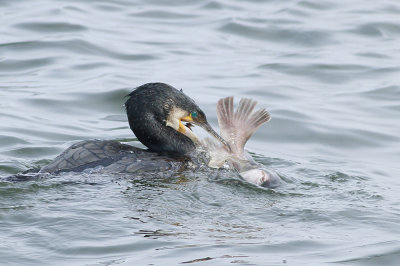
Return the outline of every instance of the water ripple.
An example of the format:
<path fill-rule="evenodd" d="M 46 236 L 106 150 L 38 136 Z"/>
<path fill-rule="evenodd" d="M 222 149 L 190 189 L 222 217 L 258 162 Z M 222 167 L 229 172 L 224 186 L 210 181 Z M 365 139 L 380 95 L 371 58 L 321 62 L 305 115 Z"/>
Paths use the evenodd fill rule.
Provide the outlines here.
<path fill-rule="evenodd" d="M 316 64 L 300 65 L 280 63 L 269 63 L 260 65 L 259 68 L 272 70 L 292 75 L 300 76 L 312 79 L 316 79 L 326 83 L 344 83 L 364 77 L 365 78 L 375 77 L 379 75 L 388 75 L 393 73 L 397 73 L 400 71 L 400 67 L 395 66 L 385 67 L 372 67 L 363 65 L 347 64 Z"/>
<path fill-rule="evenodd" d="M 46 51 L 51 50 L 53 53 L 57 51 L 62 51 L 67 54 L 73 53 L 74 54 L 104 56 L 111 58 L 126 61 L 134 61 L 153 60 L 158 58 L 157 56 L 149 54 L 136 54 L 122 53 L 96 45 L 91 42 L 80 39 L 70 39 L 72 40 L 56 41 L 29 41 L 10 43 L 4 43 L 0 44 L 0 51 L 11 51 L 15 52 L 28 51 L 32 52 L 35 51 Z"/>
<path fill-rule="evenodd" d="M 373 38 L 376 37 L 383 37 L 388 38 L 388 37 L 392 38 L 400 36 L 400 26 L 399 24 L 380 22 L 376 22 L 372 23 L 366 23 L 359 26 L 355 29 L 351 30 L 350 32 Z"/>
<path fill-rule="evenodd" d="M 285 44 L 294 44 L 304 46 L 317 46 L 330 44 L 332 41 L 330 35 L 322 31 L 314 30 L 307 30 L 309 31 L 279 28 L 272 26 L 266 27 L 260 28 L 262 27 L 249 26 L 242 23 L 235 22 L 231 22 L 224 25 L 219 28 L 220 31 L 240 36 L 247 39 L 252 39 L 266 41 L 277 42 Z"/>
<path fill-rule="evenodd" d="M 132 13 L 129 15 L 135 17 L 139 17 L 152 18 L 162 20 L 166 19 L 170 20 L 174 20 L 191 19 L 195 18 L 198 16 L 191 14 L 179 13 L 177 12 L 161 10 L 153 10 L 149 11 L 145 11 Z"/>
<path fill-rule="evenodd" d="M 7 60 L 0 61 L 0 71 L 7 72 L 18 72 L 22 71 L 31 70 L 47 66 L 55 62 L 57 60 L 54 58 L 46 57 L 48 58 L 27 59 L 23 60 L 11 60 L 5 59 Z"/>
<path fill-rule="evenodd" d="M 18 23 L 13 25 L 13 27 L 26 30 L 43 33 L 44 32 L 53 32 L 57 33 L 62 32 L 71 32 L 84 31 L 88 28 L 82 25 L 60 22 L 45 23 L 43 22 L 27 22 L 25 23 Z"/>

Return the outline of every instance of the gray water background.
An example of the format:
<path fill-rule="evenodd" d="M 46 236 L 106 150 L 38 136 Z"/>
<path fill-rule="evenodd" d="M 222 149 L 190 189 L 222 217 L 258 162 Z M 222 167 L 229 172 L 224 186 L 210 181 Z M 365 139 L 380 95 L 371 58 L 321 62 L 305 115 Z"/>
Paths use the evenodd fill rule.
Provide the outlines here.
<path fill-rule="evenodd" d="M 191 0 L 171 1 L 153 0 L 131 1 L 1 0 L 0 5 L 0 176 L 6 176 L 44 165 L 73 143 L 88 139 L 117 139 L 142 148 L 129 129 L 123 108 L 124 96 L 135 87 L 148 82 L 161 81 L 183 89 L 206 113 L 211 124 L 217 129 L 215 106 L 218 99 L 229 95 L 254 98 L 272 114 L 272 120 L 252 137 L 246 147 L 261 164 L 278 172 L 286 182 L 278 189 L 264 189 L 242 182 L 234 173 L 228 178 L 187 171 L 168 177 L 140 178 L 97 175 L 86 173 L 76 175 L 68 174 L 21 182 L 0 181 L 0 265 L 174 265 L 184 262 L 197 265 L 399 265 L 400 257 L 400 85 L 400 2 L 395 0 L 367 1 L 331 1 Z"/>

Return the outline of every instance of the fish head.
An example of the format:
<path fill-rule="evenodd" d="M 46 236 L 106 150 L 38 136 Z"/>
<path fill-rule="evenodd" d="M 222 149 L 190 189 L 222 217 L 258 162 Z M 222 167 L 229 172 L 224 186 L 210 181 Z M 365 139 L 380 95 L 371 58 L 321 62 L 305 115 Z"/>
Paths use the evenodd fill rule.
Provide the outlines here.
<path fill-rule="evenodd" d="M 259 169 L 252 169 L 247 171 L 241 172 L 240 173 L 241 177 L 247 181 L 249 182 L 263 187 L 274 188 L 280 185 L 281 182 L 279 176 L 275 173 L 274 172 L 263 169 L 257 168 Z"/>

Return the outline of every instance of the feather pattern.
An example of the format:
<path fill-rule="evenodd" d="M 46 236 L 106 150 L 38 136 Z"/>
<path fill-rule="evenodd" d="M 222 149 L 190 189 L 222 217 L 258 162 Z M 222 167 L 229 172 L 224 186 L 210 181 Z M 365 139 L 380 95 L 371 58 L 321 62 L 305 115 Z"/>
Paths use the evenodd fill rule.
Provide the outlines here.
<path fill-rule="evenodd" d="M 265 109 L 261 109 L 254 112 L 253 111 L 257 103 L 256 101 L 246 98 L 242 98 L 236 111 L 234 113 L 233 97 L 226 97 L 218 101 L 217 108 L 217 115 L 220 128 L 220 134 L 229 144 L 233 153 L 239 156 L 243 155 L 244 147 L 249 138 L 253 135 L 257 128 L 270 120 L 270 115 Z"/>

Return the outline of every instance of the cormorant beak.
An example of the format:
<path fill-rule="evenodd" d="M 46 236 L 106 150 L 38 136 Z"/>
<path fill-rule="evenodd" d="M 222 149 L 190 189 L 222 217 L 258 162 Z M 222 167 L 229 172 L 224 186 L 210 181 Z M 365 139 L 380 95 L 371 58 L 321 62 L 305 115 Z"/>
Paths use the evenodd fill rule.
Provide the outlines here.
<path fill-rule="evenodd" d="M 200 122 L 193 119 L 191 113 L 190 115 L 182 118 L 181 120 L 186 122 L 190 122 L 191 123 L 199 126 L 206 130 L 207 132 L 213 136 L 218 140 L 225 146 L 228 151 L 231 151 L 231 149 L 228 143 L 217 133 L 214 130 L 208 123 L 207 121 L 202 121 Z"/>
<path fill-rule="evenodd" d="M 210 125 L 206 122 L 202 124 L 199 124 L 199 126 L 206 130 L 208 132 L 212 135 L 224 145 L 229 152 L 231 152 L 231 149 L 229 145 L 220 135 L 216 133 Z"/>

